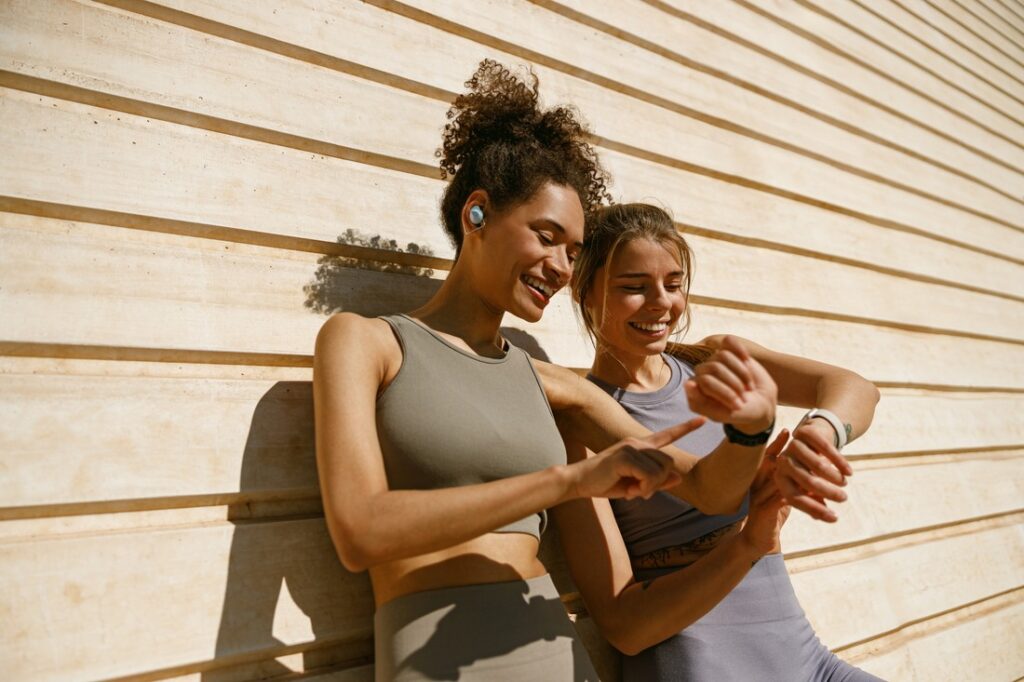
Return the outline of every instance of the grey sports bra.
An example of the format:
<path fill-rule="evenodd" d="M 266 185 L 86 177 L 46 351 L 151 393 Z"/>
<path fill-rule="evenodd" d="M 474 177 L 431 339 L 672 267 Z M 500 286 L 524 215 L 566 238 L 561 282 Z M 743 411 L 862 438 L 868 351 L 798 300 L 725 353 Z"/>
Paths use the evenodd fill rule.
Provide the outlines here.
<path fill-rule="evenodd" d="M 612 500 L 611 504 L 622 535 L 631 556 L 640 556 L 656 550 L 683 544 L 740 520 L 747 514 L 748 504 L 746 497 L 739 512 L 729 515 L 706 515 L 688 503 L 666 492 L 659 491 L 648 500 Z M 652 431 L 657 431 L 697 416 L 689 407 L 682 383 L 693 375 L 693 369 L 672 355 L 662 354 L 673 373 L 668 384 L 657 391 L 646 393 L 627 391 L 588 375 L 589 379 L 616 399 L 634 419 Z M 709 421 L 704 425 L 675 442 L 675 446 L 700 456 L 705 456 L 715 449 L 725 438 L 721 423 Z"/>
<path fill-rule="evenodd" d="M 402 349 L 403 361 L 398 373 L 376 402 L 376 423 L 390 489 L 436 489 L 482 483 L 535 471 L 566 462 L 566 452 L 539 379 L 525 351 L 510 345 L 504 357 L 493 359 L 470 354 L 404 314 L 382 317 L 391 325 Z M 521 532 L 539 537 L 546 524 L 545 511 L 502 527 L 495 532 Z"/>

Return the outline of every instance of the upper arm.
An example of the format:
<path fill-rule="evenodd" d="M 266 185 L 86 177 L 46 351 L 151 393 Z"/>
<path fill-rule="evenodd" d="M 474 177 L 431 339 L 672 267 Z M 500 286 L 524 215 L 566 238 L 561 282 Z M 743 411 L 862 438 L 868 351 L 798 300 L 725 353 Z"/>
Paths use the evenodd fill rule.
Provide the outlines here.
<path fill-rule="evenodd" d="M 854 372 L 822 362 L 772 350 L 746 339 L 735 337 L 745 347 L 752 357 L 762 365 L 776 383 L 778 388 L 778 399 L 780 404 L 809 408 L 818 405 L 821 382 L 831 377 L 841 377 L 847 380 L 854 379 L 870 384 Z M 725 335 L 713 335 L 699 342 L 715 349 L 720 348 Z"/>
<path fill-rule="evenodd" d="M 579 443 L 593 451 L 599 452 L 626 438 L 641 438 L 650 435 L 651 431 L 631 417 L 617 401 L 592 383 L 568 369 L 540 361 L 533 361 L 555 415 L 556 423 L 565 440 Z M 684 474 L 689 471 L 698 460 L 696 456 L 670 446 L 662 449 L 675 460 L 677 469 Z"/>
<path fill-rule="evenodd" d="M 331 317 L 322 327 L 317 337 L 314 358 L 313 384 L 316 454 L 319 479 L 328 526 L 342 554 L 349 528 L 359 525 L 364 502 L 370 495 L 388 489 L 376 428 L 376 398 L 387 368 L 385 351 L 390 330 L 379 327 L 388 323 L 378 320 L 369 320 L 353 314 L 342 313 Z M 398 345 L 392 336 L 390 344 Z"/>
<path fill-rule="evenodd" d="M 634 420 L 613 398 L 589 381 L 568 369 L 540 361 L 533 361 L 563 437 L 568 441 L 577 442 L 596 452 L 604 449 L 618 441 L 630 437 L 643 437 L 651 432 Z"/>

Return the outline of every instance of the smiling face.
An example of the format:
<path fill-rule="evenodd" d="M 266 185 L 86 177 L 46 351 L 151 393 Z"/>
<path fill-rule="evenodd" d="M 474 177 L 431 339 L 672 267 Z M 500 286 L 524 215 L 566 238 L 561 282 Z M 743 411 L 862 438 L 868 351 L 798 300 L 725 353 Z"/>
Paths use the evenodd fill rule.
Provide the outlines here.
<path fill-rule="evenodd" d="M 685 273 L 676 246 L 645 238 L 637 238 L 619 245 L 609 261 L 595 273 L 592 291 L 586 296 L 587 306 L 600 344 L 617 354 L 652 355 L 663 352 L 673 331 L 686 309 Z"/>
<path fill-rule="evenodd" d="M 473 271 L 478 290 L 489 305 L 530 322 L 539 320 L 552 296 L 569 282 L 573 262 L 582 248 L 584 217 L 582 205 L 575 189 L 549 182 L 545 184 L 527 201 L 499 211 L 485 208 L 485 225 L 480 230 L 467 230 L 460 262 L 464 257 Z M 472 193 L 464 211 L 467 216 L 471 206 L 486 200 L 486 194 Z"/>

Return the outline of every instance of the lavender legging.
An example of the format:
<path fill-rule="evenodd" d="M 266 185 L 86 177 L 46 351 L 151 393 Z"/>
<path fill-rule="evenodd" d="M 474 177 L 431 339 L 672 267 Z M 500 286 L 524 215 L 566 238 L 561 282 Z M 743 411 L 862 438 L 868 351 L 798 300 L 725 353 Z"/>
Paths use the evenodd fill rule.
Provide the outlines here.
<path fill-rule="evenodd" d="M 880 678 L 852 666 L 838 658 L 818 639 L 797 600 L 781 554 L 769 554 L 759 560 L 740 584 L 705 616 L 676 635 L 634 656 L 625 656 L 623 662 L 623 682 L 734 682 L 757 680 L 769 682 L 880 682 Z M 636 573 L 639 581 L 666 575 L 674 569 L 655 569 Z"/>

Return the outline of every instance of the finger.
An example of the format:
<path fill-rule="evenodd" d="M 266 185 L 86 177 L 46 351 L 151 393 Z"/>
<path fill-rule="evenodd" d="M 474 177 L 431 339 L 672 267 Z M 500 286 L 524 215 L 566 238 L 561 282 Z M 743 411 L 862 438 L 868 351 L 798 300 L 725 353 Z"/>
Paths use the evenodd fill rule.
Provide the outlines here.
<path fill-rule="evenodd" d="M 833 466 L 829 460 L 818 453 L 800 439 L 794 439 L 786 450 L 786 455 L 797 460 L 802 467 L 811 473 L 821 477 L 836 485 L 845 486 L 846 482 L 845 478 L 837 468 Z"/>
<path fill-rule="evenodd" d="M 726 335 L 723 339 L 721 348 L 733 352 L 744 362 L 752 358 L 751 357 L 745 346 L 740 341 L 737 337 L 730 335 Z"/>
<path fill-rule="evenodd" d="M 739 375 L 728 362 L 716 361 L 698 365 L 697 377 L 713 376 L 727 385 L 739 396 L 747 390 L 746 379 Z M 722 353 L 717 356 L 723 360 L 727 358 L 731 359 L 733 364 L 740 367 L 744 376 L 749 376 L 749 372 L 744 369 L 742 364 L 732 353 Z"/>
<path fill-rule="evenodd" d="M 789 440 L 789 429 L 783 428 L 771 443 L 767 447 L 764 454 L 765 459 L 770 460 L 776 460 Z"/>
<path fill-rule="evenodd" d="M 780 465 L 779 472 L 781 476 L 792 480 L 796 486 L 806 492 L 816 494 L 826 499 L 841 502 L 847 500 L 847 495 L 841 488 L 818 476 L 814 475 L 801 467 L 793 466 L 786 468 Z"/>
<path fill-rule="evenodd" d="M 743 388 L 746 389 L 753 387 L 753 376 L 748 365 L 735 354 L 729 351 L 723 351 L 715 355 L 715 360 L 726 366 L 737 378 L 741 383 Z"/>
<path fill-rule="evenodd" d="M 840 453 L 834 444 L 834 440 L 816 429 L 810 428 L 805 428 L 800 430 L 796 437 L 811 446 L 813 450 L 826 457 L 836 468 L 839 472 L 848 476 L 852 475 L 853 471 L 849 463 Z"/>
<path fill-rule="evenodd" d="M 836 514 L 823 503 L 808 495 L 801 495 L 793 497 L 787 498 L 787 502 L 794 508 L 798 509 L 815 519 L 829 523 L 834 523 L 838 518 Z"/>
<path fill-rule="evenodd" d="M 674 460 L 659 450 L 653 449 L 637 450 L 634 457 L 643 462 L 642 466 L 648 472 L 646 476 L 640 477 L 641 494 L 646 500 L 663 487 L 665 482 L 674 470 Z"/>
<path fill-rule="evenodd" d="M 781 495 L 781 490 L 772 482 L 769 484 L 760 486 L 756 491 L 752 491 L 750 502 L 751 506 L 757 506 L 763 504 L 774 495 Z"/>
<path fill-rule="evenodd" d="M 697 382 L 700 389 L 707 397 L 718 402 L 723 406 L 731 410 L 737 410 L 741 408 L 743 404 L 739 394 L 718 378 L 708 374 L 697 377 Z"/>
<path fill-rule="evenodd" d="M 656 449 L 670 445 L 680 438 L 702 426 L 706 420 L 704 417 L 696 417 L 685 422 L 675 425 L 641 438 L 637 439 L 640 445 Z"/>

